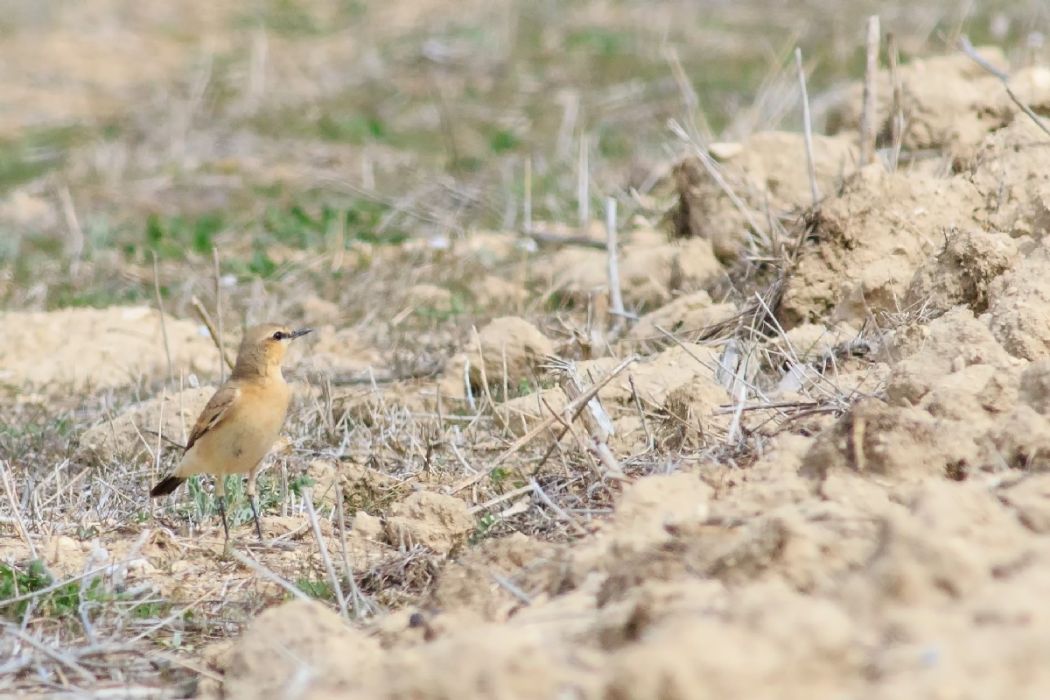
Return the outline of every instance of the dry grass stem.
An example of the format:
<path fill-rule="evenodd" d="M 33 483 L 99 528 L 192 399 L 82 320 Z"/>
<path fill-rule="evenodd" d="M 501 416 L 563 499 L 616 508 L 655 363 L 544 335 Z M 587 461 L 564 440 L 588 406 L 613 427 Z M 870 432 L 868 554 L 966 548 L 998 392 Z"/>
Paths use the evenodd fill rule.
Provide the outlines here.
<path fill-rule="evenodd" d="M 470 508 L 469 513 L 475 514 L 489 509 L 506 501 L 514 499 L 532 492 L 534 487 L 529 483 L 528 485 L 517 488 L 493 498 L 481 504 L 476 505 Z"/>
<path fill-rule="evenodd" d="M 606 201 L 606 233 L 607 271 L 610 299 L 610 309 L 612 313 L 617 315 L 612 322 L 615 327 L 623 323 L 624 309 L 619 270 L 618 257 L 617 203 L 614 197 L 608 197 Z"/>
<path fill-rule="evenodd" d="M 1009 84 L 1009 76 L 999 70 L 979 54 L 967 36 L 963 35 L 959 39 L 959 46 L 961 50 L 983 69 L 1001 81 L 1011 101 L 1029 117 L 1037 127 L 1050 137 L 1050 129 L 1042 118 L 1027 104 L 1022 101 L 1013 91 Z"/>
<path fill-rule="evenodd" d="M 10 476 L 8 463 L 4 460 L 0 460 L 0 480 L 2 480 L 6 496 L 13 515 L 12 519 L 18 531 L 19 535 L 25 543 L 30 553 L 30 556 L 35 560 L 38 556 L 35 546 L 22 518 L 22 510 L 19 505 L 16 488 L 12 482 Z"/>
<path fill-rule="evenodd" d="M 800 89 L 803 118 L 803 127 L 807 164 L 807 171 L 810 187 L 812 203 L 814 207 L 820 199 L 820 195 L 816 179 L 815 164 L 813 151 L 812 122 L 801 49 L 796 47 L 794 54 Z"/>
<path fill-rule="evenodd" d="M 581 231 L 586 235 L 590 222 L 589 143 L 589 135 L 585 132 L 580 136 L 579 148 L 577 182 L 578 223 Z"/>
<path fill-rule="evenodd" d="M 250 570 L 258 576 L 279 586 L 294 597 L 301 600 L 311 600 L 311 598 L 299 588 L 284 579 L 257 561 L 250 558 L 236 549 L 231 549 L 230 556 L 239 563 Z"/>
<path fill-rule="evenodd" d="M 169 382 L 174 381 L 174 371 L 170 343 L 167 331 L 165 316 L 160 288 L 157 256 L 155 251 L 151 251 L 152 255 L 153 277 L 155 300 L 157 307 L 165 352 L 167 367 L 167 373 Z"/>
<path fill-rule="evenodd" d="M 903 142 L 905 121 L 903 110 L 903 91 L 899 67 L 899 52 L 896 37 L 893 33 L 887 33 L 887 57 L 892 88 L 891 144 L 892 150 L 890 160 L 890 166 L 892 171 L 896 170 L 898 166 Z"/>
<path fill-rule="evenodd" d="M 863 86 L 863 102 L 860 129 L 861 165 L 867 165 L 875 161 L 876 150 L 876 141 L 878 128 L 877 119 L 877 87 L 880 43 L 880 25 L 878 16 L 874 15 L 867 18 L 866 29 L 866 66 Z"/>
<path fill-rule="evenodd" d="M 224 363 L 229 370 L 233 369 L 235 363 L 233 358 L 223 344 L 221 340 L 221 336 L 219 331 L 206 308 L 195 295 L 191 300 L 191 304 L 199 319 L 206 327 L 213 342 L 220 354 L 220 363 Z"/>
<path fill-rule="evenodd" d="M 356 619 L 361 619 L 368 607 L 370 612 L 371 606 L 365 598 L 357 585 L 352 566 L 350 562 L 349 555 L 345 522 L 343 493 L 341 484 L 336 483 L 335 489 L 337 525 L 339 530 L 342 562 L 346 579 L 351 593 L 351 602 Z"/>
<path fill-rule="evenodd" d="M 319 552 L 334 595 L 338 604 L 340 612 L 344 618 L 348 616 L 347 604 L 321 531 L 319 521 L 314 506 L 312 496 L 312 488 L 308 487 L 303 491 L 303 501 L 318 547 Z"/>
<path fill-rule="evenodd" d="M 531 156 L 527 156 L 524 161 L 524 181 L 523 185 L 524 189 L 523 206 L 523 230 L 526 235 L 531 235 L 533 231 L 533 217 L 532 186 L 532 160 Z"/>
<path fill-rule="evenodd" d="M 226 379 L 226 369 L 224 365 L 229 363 L 225 356 L 224 331 L 224 319 L 222 297 L 222 285 L 220 263 L 218 248 L 213 246 L 212 251 L 216 316 L 216 331 L 214 340 L 220 351 L 219 384 L 223 384 Z"/>
<path fill-rule="evenodd" d="M 482 471 L 460 482 L 449 489 L 449 493 L 455 494 L 478 483 L 512 456 L 537 437 L 547 431 L 560 418 L 552 415 L 547 417 L 538 425 L 517 440 Z M 567 405 L 566 410 L 574 419 L 590 400 L 595 397 L 602 388 L 631 364 L 636 361 L 636 357 L 632 356 L 622 361 L 586 391 Z M 563 429 L 562 436 L 566 433 Z"/>

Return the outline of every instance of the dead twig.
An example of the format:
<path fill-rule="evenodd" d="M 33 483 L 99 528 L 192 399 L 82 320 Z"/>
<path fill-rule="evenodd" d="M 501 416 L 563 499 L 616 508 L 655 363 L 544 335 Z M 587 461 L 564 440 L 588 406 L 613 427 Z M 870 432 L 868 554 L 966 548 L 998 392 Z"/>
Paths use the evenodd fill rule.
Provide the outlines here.
<path fill-rule="evenodd" d="M 623 478 L 622 469 L 608 445 L 608 440 L 615 432 L 615 426 L 596 395 L 585 404 L 585 409 L 580 412 L 583 424 L 591 438 L 591 444 L 587 446 L 596 456 L 605 469 L 605 476 Z M 570 400 L 577 398 L 583 391 L 582 382 L 573 362 L 555 364 L 555 369 L 562 374 L 561 388 Z M 563 414 L 566 424 L 572 420 L 567 410 Z"/>
<path fill-rule="evenodd" d="M 341 551 L 345 576 L 351 591 L 351 600 L 355 618 L 361 619 L 365 606 L 371 607 L 357 585 L 349 559 L 348 553 L 347 538 L 345 523 L 343 494 L 341 486 L 338 482 L 335 486 L 336 498 L 337 523 L 340 535 Z"/>
<path fill-rule="evenodd" d="M 553 501 L 540 486 L 534 477 L 528 482 L 536 496 L 561 519 L 569 524 L 576 530 L 578 534 L 586 534 L 586 529 L 575 519 Z"/>
<path fill-rule="evenodd" d="M 223 324 L 223 311 L 221 287 L 220 261 L 217 247 L 213 246 L 212 250 L 213 258 L 215 299 L 217 323 L 217 331 L 215 341 L 223 356 L 222 360 L 225 360 Z M 226 374 L 223 365 L 223 361 L 220 361 L 220 384 L 225 382 Z"/>
<path fill-rule="evenodd" d="M 867 23 L 866 46 L 866 66 L 863 90 L 863 104 L 860 127 L 861 165 L 867 165 L 875 161 L 877 128 L 876 122 L 878 65 L 880 42 L 880 26 L 878 14 L 868 17 Z"/>
<path fill-rule="evenodd" d="M 282 578 L 259 562 L 252 559 L 235 549 L 230 550 L 230 556 L 244 566 L 252 571 L 259 576 L 279 586 L 299 600 L 310 601 L 313 599 L 300 589 Z"/>
<path fill-rule="evenodd" d="M 348 615 L 347 604 L 321 532 L 319 523 L 312 499 L 312 488 L 305 488 L 303 494 L 303 500 L 314 535 L 317 542 L 322 561 L 342 616 L 347 619 Z"/>
<path fill-rule="evenodd" d="M 198 298 L 195 295 L 191 300 L 191 304 L 197 314 L 199 319 L 206 327 L 213 342 L 220 353 L 222 360 L 231 371 L 235 363 L 222 343 L 220 334 L 207 310 Z"/>
<path fill-rule="evenodd" d="M 726 195 L 737 210 L 745 219 L 755 235 L 761 238 L 763 243 L 768 245 L 772 238 L 772 234 L 761 227 L 753 212 L 737 194 L 722 174 L 706 148 L 695 142 L 685 129 L 676 120 L 670 120 L 668 124 L 671 131 L 680 139 L 692 147 L 698 160 L 708 175 Z"/>
<path fill-rule="evenodd" d="M 82 678 L 87 681 L 92 682 L 96 680 L 95 676 L 70 656 L 54 648 L 48 646 L 34 637 L 24 632 L 15 625 L 4 623 L 5 633 L 10 634 L 33 647 L 53 660 L 74 671 Z"/>
<path fill-rule="evenodd" d="M 891 170 L 895 171 L 898 167 L 903 140 L 904 128 L 903 99 L 902 85 L 899 70 L 899 51 L 895 35 L 888 32 L 887 37 L 887 55 L 892 91 L 891 140 L 891 149 L 890 162 Z"/>
<path fill-rule="evenodd" d="M 580 136 L 578 163 L 578 188 L 577 192 L 579 225 L 581 230 L 585 232 L 589 226 L 590 214 L 589 208 L 590 204 L 589 198 L 590 194 L 589 175 L 589 135 L 585 132 Z"/>
<path fill-rule="evenodd" d="M 531 156 L 527 156 L 524 163 L 524 181 L 523 185 L 524 189 L 523 206 L 523 229 L 526 236 L 532 234 L 533 225 L 532 208 L 533 210 L 532 193 L 532 161 Z"/>
<path fill-rule="evenodd" d="M 549 416 L 538 425 L 517 440 L 491 463 L 487 468 L 455 485 L 448 492 L 454 494 L 472 486 L 482 480 L 493 470 L 519 451 L 538 436 L 542 434 L 560 418 L 555 416 Z M 637 357 L 632 356 L 621 362 L 585 392 L 569 403 L 566 407 L 566 412 L 571 414 L 575 418 L 591 399 L 595 397 L 602 388 L 631 364 L 636 361 Z M 559 439 L 567 432 L 563 430 Z"/>
<path fill-rule="evenodd" d="M 469 513 L 473 515 L 479 512 L 490 509 L 494 506 L 504 502 L 532 492 L 534 487 L 530 484 L 505 493 L 481 504 L 476 505 L 469 509 Z"/>
<path fill-rule="evenodd" d="M 15 523 L 20 535 L 26 544 L 33 560 L 38 559 L 36 548 L 26 528 L 18 502 L 15 486 L 10 478 L 8 464 L 6 461 L 0 461 L 0 480 L 2 480 L 5 492 L 8 499 Z M 9 599 L 5 604 L 13 602 Z"/>
<path fill-rule="evenodd" d="M 68 185 L 62 184 L 58 189 L 58 193 L 69 236 L 68 254 L 71 260 L 71 272 L 75 273 L 79 265 L 85 244 L 85 238 Z"/>
<path fill-rule="evenodd" d="M 623 323 L 625 312 L 623 302 L 618 263 L 617 203 L 614 197 L 609 196 L 606 202 L 606 237 L 607 267 L 610 303 L 610 310 L 614 317 L 610 330 L 610 336 L 615 336 Z"/>
<path fill-rule="evenodd" d="M 537 230 L 526 230 L 521 233 L 536 242 L 542 244 L 577 246 L 605 250 L 607 245 L 606 242 L 583 235 L 575 236 L 564 235 L 547 231 Z"/>
<path fill-rule="evenodd" d="M 795 47 L 795 61 L 800 85 L 803 119 L 804 138 L 807 162 L 807 170 L 811 192 L 812 204 L 816 205 L 820 198 L 816 177 L 813 148 L 812 124 L 805 72 L 803 65 L 801 48 Z"/>
<path fill-rule="evenodd" d="M 157 256 L 155 251 L 151 251 L 152 255 L 153 278 L 154 286 L 155 298 L 160 319 L 160 324 L 166 357 L 168 377 L 169 381 L 173 381 L 174 377 L 171 349 L 166 327 L 165 316 L 162 301 L 160 288 Z"/>
<path fill-rule="evenodd" d="M 959 46 L 962 51 L 982 68 L 998 79 L 1004 87 L 1009 97 L 1014 103 L 1021 110 L 1046 134 L 1050 137 L 1050 127 L 1025 103 L 1015 94 L 1009 84 L 1009 76 L 995 67 L 978 53 L 967 36 L 963 35 L 959 40 Z"/>

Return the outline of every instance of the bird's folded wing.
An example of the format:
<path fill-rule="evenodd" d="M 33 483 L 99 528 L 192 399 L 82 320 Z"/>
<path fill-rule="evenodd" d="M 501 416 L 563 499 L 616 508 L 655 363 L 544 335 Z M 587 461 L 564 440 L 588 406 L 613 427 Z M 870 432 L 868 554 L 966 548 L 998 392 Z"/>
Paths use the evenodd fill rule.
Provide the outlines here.
<path fill-rule="evenodd" d="M 240 394 L 240 390 L 236 386 L 230 385 L 224 385 L 214 394 L 205 407 L 198 418 L 190 434 L 185 450 L 189 451 L 198 439 L 215 428 L 228 418 Z"/>

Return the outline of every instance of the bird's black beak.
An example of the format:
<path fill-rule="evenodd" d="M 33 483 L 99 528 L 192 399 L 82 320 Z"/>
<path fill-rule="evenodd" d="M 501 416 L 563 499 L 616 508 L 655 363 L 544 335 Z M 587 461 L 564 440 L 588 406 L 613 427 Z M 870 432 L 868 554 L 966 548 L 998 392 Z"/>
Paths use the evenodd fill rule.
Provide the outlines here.
<path fill-rule="evenodd" d="M 290 335 L 290 338 L 293 339 L 300 337 L 312 332 L 314 330 L 311 328 L 304 328 L 293 331 Z"/>

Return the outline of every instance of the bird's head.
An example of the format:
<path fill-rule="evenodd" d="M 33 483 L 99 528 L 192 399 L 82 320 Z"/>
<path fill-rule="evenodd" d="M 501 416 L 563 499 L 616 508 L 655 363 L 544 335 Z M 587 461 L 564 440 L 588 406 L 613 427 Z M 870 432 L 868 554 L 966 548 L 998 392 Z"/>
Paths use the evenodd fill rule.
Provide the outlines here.
<path fill-rule="evenodd" d="M 279 371 L 289 343 L 294 339 L 310 333 L 313 329 L 305 328 L 294 330 L 287 326 L 267 323 L 254 326 L 247 329 L 241 343 L 234 371 L 234 376 L 265 375 Z"/>

